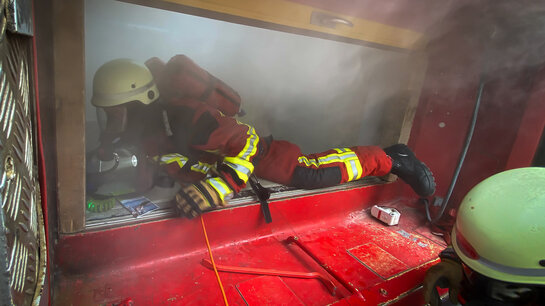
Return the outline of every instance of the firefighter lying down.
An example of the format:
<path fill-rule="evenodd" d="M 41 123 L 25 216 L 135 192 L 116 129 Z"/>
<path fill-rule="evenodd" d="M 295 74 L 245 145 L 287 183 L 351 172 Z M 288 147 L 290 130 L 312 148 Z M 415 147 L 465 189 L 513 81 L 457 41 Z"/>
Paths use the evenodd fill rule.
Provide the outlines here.
<path fill-rule="evenodd" d="M 234 118 L 240 111 L 241 98 L 233 89 L 198 66 L 184 55 L 176 55 L 167 64 L 156 58 L 148 60 L 145 67 L 127 59 L 119 59 L 104 63 L 94 75 L 92 104 L 106 113 L 106 125 L 100 136 L 99 159 L 105 161 L 115 159 L 114 147 L 125 143 L 139 146 L 144 155 L 153 159 L 173 178 L 183 186 L 176 196 L 177 209 L 181 215 L 191 218 L 222 205 L 245 186 L 252 174 L 267 180 L 289 186 L 306 189 L 322 188 L 360 179 L 366 176 L 383 176 L 389 173 L 396 174 L 420 196 L 429 196 L 435 192 L 435 180 L 425 164 L 419 161 L 407 146 L 400 143 L 384 149 L 374 146 L 358 146 L 332 149 L 322 153 L 303 155 L 299 147 L 292 143 L 258 135 L 253 127 L 240 122 Z"/>

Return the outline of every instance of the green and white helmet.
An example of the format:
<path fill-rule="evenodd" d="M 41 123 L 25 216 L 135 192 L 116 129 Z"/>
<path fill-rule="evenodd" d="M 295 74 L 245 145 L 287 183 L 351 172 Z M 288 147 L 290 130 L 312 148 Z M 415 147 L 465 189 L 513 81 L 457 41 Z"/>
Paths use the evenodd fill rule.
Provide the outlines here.
<path fill-rule="evenodd" d="M 488 178 L 476 186 L 467 194 L 459 208 L 456 222 L 452 234 L 452 243 L 457 254 L 466 265 L 473 270 L 487 277 L 505 282 L 522 284 L 545 285 L 545 168 L 530 167 L 505 171 Z"/>

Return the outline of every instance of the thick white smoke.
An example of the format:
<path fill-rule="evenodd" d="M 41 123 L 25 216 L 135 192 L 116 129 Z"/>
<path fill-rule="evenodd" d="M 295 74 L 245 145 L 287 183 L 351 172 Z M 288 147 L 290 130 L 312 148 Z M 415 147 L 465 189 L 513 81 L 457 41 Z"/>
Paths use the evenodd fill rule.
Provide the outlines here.
<path fill-rule="evenodd" d="M 90 100 L 93 73 L 105 62 L 115 58 L 131 58 L 142 62 L 151 57 L 156 56 L 166 61 L 175 54 L 186 54 L 198 64 L 237 90 L 242 98 L 247 115 L 239 120 L 254 125 L 262 135 L 272 134 L 277 139 L 285 139 L 299 144 L 305 152 L 321 151 L 331 147 L 380 143 L 384 107 L 401 92 L 405 91 L 410 75 L 408 54 L 293 34 L 240 25 L 108 0 L 86 1 L 86 53 L 87 101 Z M 95 112 L 92 106 L 87 102 L 88 147 L 93 148 Z M 402 120 L 403 109 L 395 114 Z"/>

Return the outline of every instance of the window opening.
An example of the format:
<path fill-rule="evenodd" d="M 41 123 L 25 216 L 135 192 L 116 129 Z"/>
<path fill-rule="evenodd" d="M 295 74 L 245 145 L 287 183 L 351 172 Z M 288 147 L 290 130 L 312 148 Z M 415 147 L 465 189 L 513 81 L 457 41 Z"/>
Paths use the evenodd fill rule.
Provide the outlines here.
<path fill-rule="evenodd" d="M 142 161 L 130 147 L 118 152 L 112 163 L 102 163 L 95 158 L 100 136 L 105 127 L 105 113 L 91 104 L 94 76 L 101 64 L 117 58 L 129 58 L 141 64 L 153 56 L 165 61 L 178 54 L 184 54 L 200 66 L 236 90 L 241 97 L 245 115 L 235 119 L 255 127 L 257 134 L 263 137 L 271 135 L 276 139 L 284 139 L 299 145 L 304 154 L 357 145 L 372 145 L 387 146 L 398 142 L 402 137 L 402 129 L 407 120 L 407 112 L 415 100 L 414 96 L 420 89 L 415 83 L 415 54 L 387 50 L 259 28 L 125 3 L 102 0 L 85 2 L 86 145 L 88 174 L 94 169 L 121 171 L 120 177 L 100 186 L 87 176 L 86 222 L 88 228 L 135 221 L 127 209 L 120 205 L 119 200 L 141 196 L 151 200 L 158 208 L 151 213 L 139 216 L 138 220 L 163 217 L 173 214 L 171 202 L 180 185 L 165 177 L 155 177 L 154 187 L 136 193 L 133 180 L 140 175 L 136 169 Z M 356 182 L 322 190 L 302 191 L 260 179 L 261 183 L 273 192 L 272 199 L 318 192 L 323 192 L 383 182 L 379 179 L 367 178 Z M 229 201 L 229 205 L 240 205 L 257 202 L 249 185 Z M 416 69 L 423 71 L 424 64 Z M 148 119 L 144 118 L 140 122 L 145 123 Z"/>

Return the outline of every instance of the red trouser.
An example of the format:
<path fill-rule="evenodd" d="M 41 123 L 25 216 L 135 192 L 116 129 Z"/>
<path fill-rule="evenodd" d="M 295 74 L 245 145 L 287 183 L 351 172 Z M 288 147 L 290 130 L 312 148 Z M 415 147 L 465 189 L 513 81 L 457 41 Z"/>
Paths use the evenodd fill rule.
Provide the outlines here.
<path fill-rule="evenodd" d="M 392 161 L 379 146 L 358 146 L 347 148 L 329 150 L 321 153 L 303 155 L 299 147 L 291 142 L 272 140 L 267 153 L 258 163 L 255 169 L 255 174 L 259 177 L 288 186 L 309 189 L 328 187 L 369 176 L 382 176 L 387 174 L 391 171 Z"/>

